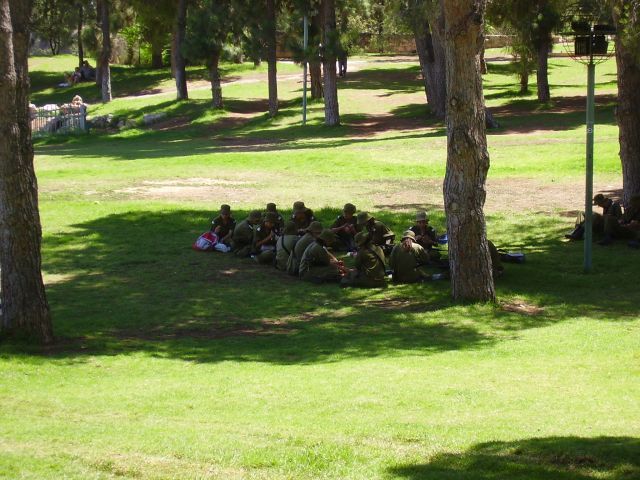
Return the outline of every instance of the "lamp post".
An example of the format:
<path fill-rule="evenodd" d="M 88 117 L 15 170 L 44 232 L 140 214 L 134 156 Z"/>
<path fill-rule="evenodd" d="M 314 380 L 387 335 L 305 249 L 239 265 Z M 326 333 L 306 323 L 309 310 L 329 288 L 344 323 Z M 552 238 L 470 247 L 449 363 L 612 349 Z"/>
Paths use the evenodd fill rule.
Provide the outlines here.
<path fill-rule="evenodd" d="M 610 55 L 608 37 L 615 35 L 615 28 L 609 25 L 598 23 L 600 19 L 593 6 L 590 2 L 579 2 L 570 14 L 572 31 L 571 35 L 575 36 L 573 58 L 586 63 L 587 70 L 586 138 L 585 194 L 585 202 L 584 269 L 585 273 L 589 273 L 592 268 L 593 222 L 593 185 L 595 106 L 595 59 L 604 59 Z"/>

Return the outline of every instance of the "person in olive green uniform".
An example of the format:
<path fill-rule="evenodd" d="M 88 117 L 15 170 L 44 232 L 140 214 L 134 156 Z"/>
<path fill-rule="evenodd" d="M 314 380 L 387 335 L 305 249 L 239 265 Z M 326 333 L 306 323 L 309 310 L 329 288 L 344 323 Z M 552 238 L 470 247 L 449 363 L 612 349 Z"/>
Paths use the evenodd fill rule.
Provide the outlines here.
<path fill-rule="evenodd" d="M 361 231 L 355 235 L 355 242 L 358 247 L 357 254 L 355 258 L 355 269 L 349 271 L 347 275 L 341 279 L 341 287 L 355 287 L 368 288 L 383 287 L 386 285 L 385 278 L 385 272 L 384 253 L 380 247 L 371 243 L 371 237 L 367 231 Z"/>
<path fill-rule="evenodd" d="M 212 220 L 211 231 L 213 233 L 218 237 L 218 244 L 215 245 L 216 250 L 227 252 L 231 250 L 231 238 L 236 225 L 236 221 L 231 214 L 231 209 L 229 205 L 223 204 L 221 206 L 219 215 Z"/>
<path fill-rule="evenodd" d="M 393 271 L 393 281 L 399 283 L 413 283 L 423 281 L 431 276 L 421 267 L 429 262 L 429 256 L 422 246 L 415 242 L 415 233 L 410 230 L 404 232 L 401 243 L 394 246 L 389 259 L 389 266 Z"/>
<path fill-rule="evenodd" d="M 262 215 L 260 211 L 252 211 L 246 219 L 237 224 L 233 232 L 231 243 L 234 254 L 239 257 L 248 257 L 253 252 L 253 239 L 255 226 L 261 221 Z"/>
<path fill-rule="evenodd" d="M 296 226 L 299 235 L 302 236 L 305 234 L 308 227 L 315 219 L 314 215 L 312 210 L 306 207 L 303 201 L 296 201 L 293 205 L 293 209 L 292 220 Z"/>
<path fill-rule="evenodd" d="M 393 247 L 393 243 L 395 235 L 385 224 L 378 220 L 377 220 L 366 212 L 360 212 L 357 216 L 357 227 L 359 231 L 364 229 L 370 233 L 372 243 L 381 247 L 386 254 L 389 254 Z"/>
<path fill-rule="evenodd" d="M 313 221 L 308 227 L 304 236 L 301 237 L 297 242 L 292 253 L 289 258 L 287 265 L 287 272 L 291 275 L 299 275 L 299 264 L 305 250 L 319 235 L 323 229 L 321 223 L 317 221 Z M 297 226 L 293 226 L 295 227 L 297 233 Z"/>
<path fill-rule="evenodd" d="M 297 230 L 293 222 L 290 221 L 285 224 L 283 235 L 279 237 L 276 246 L 276 268 L 283 271 L 287 271 L 287 266 L 290 256 L 293 254 L 294 248 L 298 240 Z"/>
<path fill-rule="evenodd" d="M 434 247 L 438 246 L 438 238 L 435 229 L 428 224 L 429 220 L 426 211 L 421 211 L 416 214 L 416 220 L 414 225 L 408 229 L 415 233 L 416 243 L 420 244 L 427 252 L 431 260 L 437 260 L 440 256 L 439 251 L 434 249 Z"/>
<path fill-rule="evenodd" d="M 600 193 L 594 196 L 593 200 L 593 204 L 602 208 L 602 214 L 593 213 L 592 222 L 592 231 L 595 233 L 604 233 L 605 229 L 605 224 L 609 221 L 616 223 L 622 216 L 622 208 L 619 202 L 613 200 Z M 584 213 L 580 212 L 576 221 L 575 228 L 570 234 L 566 234 L 565 237 L 571 240 L 582 240 L 584 235 Z"/>
<path fill-rule="evenodd" d="M 353 204 L 348 203 L 344 205 L 342 214 L 338 216 L 330 228 L 332 232 L 336 235 L 336 244 L 334 248 L 336 250 L 349 251 L 356 251 L 356 245 L 354 241 L 354 237 L 356 234 L 357 221 L 355 216 L 356 208 Z"/>
<path fill-rule="evenodd" d="M 305 250 L 300 261 L 299 271 L 299 275 L 301 279 L 315 283 L 332 282 L 338 282 L 342 276 L 341 269 L 343 268 L 341 264 L 327 249 L 335 240 L 335 235 L 328 229 L 324 229 L 312 244 L 310 244 Z"/>
<path fill-rule="evenodd" d="M 605 218 L 604 237 L 599 243 L 601 245 L 609 245 L 613 243 L 614 239 L 619 238 L 624 238 L 631 239 L 629 246 L 633 248 L 640 246 L 640 196 L 633 196 L 630 200 L 628 208 L 626 208 L 621 218 L 617 219 L 611 216 Z"/>
<path fill-rule="evenodd" d="M 282 233 L 285 224 L 284 219 L 281 214 L 277 211 L 277 207 L 275 203 L 267 203 L 265 212 L 262 219 L 266 218 L 267 212 L 273 212 L 277 218 L 274 227 L 275 231 L 278 236 Z"/>
<path fill-rule="evenodd" d="M 273 264 L 275 257 L 275 253 L 277 237 L 275 227 L 278 220 L 277 214 L 273 212 L 267 212 L 261 224 L 254 229 L 253 246 L 253 250 L 255 253 L 255 260 L 261 264 Z"/>

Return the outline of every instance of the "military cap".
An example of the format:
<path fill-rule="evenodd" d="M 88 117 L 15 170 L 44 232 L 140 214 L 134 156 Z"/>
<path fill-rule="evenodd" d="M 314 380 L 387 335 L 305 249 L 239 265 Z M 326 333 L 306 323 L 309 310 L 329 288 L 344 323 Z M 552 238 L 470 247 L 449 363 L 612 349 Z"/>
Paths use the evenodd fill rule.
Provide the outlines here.
<path fill-rule="evenodd" d="M 231 212 L 231 208 L 229 205 L 225 204 L 222 204 L 220 208 L 220 214 L 230 214 Z"/>
<path fill-rule="evenodd" d="M 288 221 L 285 225 L 283 233 L 285 235 L 296 235 L 298 231 L 296 226 L 294 222 Z"/>
<path fill-rule="evenodd" d="M 266 211 L 269 212 L 275 212 L 277 211 L 275 203 L 267 203 L 266 207 Z"/>
<path fill-rule="evenodd" d="M 414 241 L 416 240 L 415 234 L 412 230 L 408 230 L 404 232 L 402 236 L 402 240 L 409 238 Z"/>
<path fill-rule="evenodd" d="M 343 212 L 349 214 L 354 214 L 356 211 L 356 206 L 350 203 L 347 203 L 344 205 Z"/>
<path fill-rule="evenodd" d="M 598 194 L 596 194 L 593 198 L 593 204 L 596 205 L 605 201 L 605 196 L 601 193 Z"/>
<path fill-rule="evenodd" d="M 293 212 L 294 214 L 300 212 L 305 212 L 307 209 L 303 201 L 295 201 L 293 205 Z"/>
<path fill-rule="evenodd" d="M 373 217 L 370 216 L 368 212 L 360 212 L 357 216 L 357 224 L 360 225 L 366 224 L 367 222 L 373 218 Z"/>
<path fill-rule="evenodd" d="M 318 234 L 322 232 L 323 228 L 321 223 L 317 221 L 314 221 L 310 223 L 311 224 L 307 227 L 306 231 Z"/>
<path fill-rule="evenodd" d="M 250 213 L 248 219 L 255 222 L 259 222 L 262 218 L 262 215 L 260 211 L 255 210 Z"/>
<path fill-rule="evenodd" d="M 427 213 L 424 211 L 418 211 L 416 215 L 416 222 L 421 221 L 427 221 L 428 219 Z"/>
<path fill-rule="evenodd" d="M 264 218 L 264 221 L 269 222 L 273 224 L 276 224 L 278 221 L 278 214 L 272 211 L 267 211 Z"/>
<path fill-rule="evenodd" d="M 354 240 L 357 245 L 360 246 L 364 245 L 369 241 L 370 237 L 369 232 L 365 230 L 363 230 L 355 235 Z"/>
<path fill-rule="evenodd" d="M 334 242 L 335 240 L 335 234 L 329 229 L 323 229 L 318 238 L 324 241 L 325 243 L 330 244 Z"/>

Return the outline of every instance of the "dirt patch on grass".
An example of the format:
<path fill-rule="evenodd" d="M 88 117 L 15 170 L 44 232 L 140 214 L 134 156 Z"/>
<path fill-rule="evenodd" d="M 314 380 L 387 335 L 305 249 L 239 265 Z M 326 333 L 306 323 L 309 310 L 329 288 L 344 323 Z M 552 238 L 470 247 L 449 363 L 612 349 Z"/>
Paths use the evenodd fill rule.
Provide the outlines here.
<path fill-rule="evenodd" d="M 505 302 L 500 305 L 501 309 L 508 312 L 516 313 L 527 316 L 537 316 L 541 315 L 546 311 L 542 308 L 522 300 L 514 300 L 509 302 Z"/>

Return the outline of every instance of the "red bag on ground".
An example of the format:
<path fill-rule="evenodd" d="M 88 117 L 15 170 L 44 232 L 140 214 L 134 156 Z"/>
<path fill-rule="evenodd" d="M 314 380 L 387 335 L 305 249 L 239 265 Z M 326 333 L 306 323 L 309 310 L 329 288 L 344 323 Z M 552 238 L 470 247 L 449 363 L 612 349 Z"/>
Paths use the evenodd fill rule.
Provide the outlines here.
<path fill-rule="evenodd" d="M 199 236 L 195 242 L 192 247 L 194 250 L 203 251 L 210 251 L 214 250 L 215 246 L 218 242 L 218 238 L 216 234 L 212 232 L 208 231 Z"/>

